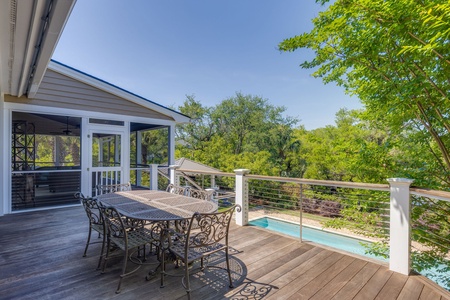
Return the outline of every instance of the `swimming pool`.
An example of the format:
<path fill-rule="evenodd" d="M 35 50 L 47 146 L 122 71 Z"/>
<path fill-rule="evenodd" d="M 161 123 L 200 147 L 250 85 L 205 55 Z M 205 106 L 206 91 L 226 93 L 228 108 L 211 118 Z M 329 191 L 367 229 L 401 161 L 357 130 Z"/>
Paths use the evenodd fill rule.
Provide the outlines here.
<path fill-rule="evenodd" d="M 309 227 L 303 226 L 302 231 L 302 239 L 306 241 L 310 241 L 332 247 L 349 252 L 384 261 L 386 260 L 378 256 L 370 254 L 366 254 L 366 249 L 361 243 L 370 244 L 370 242 L 361 239 L 353 238 Z M 264 228 L 285 234 L 295 237 L 300 237 L 300 226 L 297 224 L 284 221 L 268 217 L 262 217 L 248 222 L 252 225 Z"/>
<path fill-rule="evenodd" d="M 302 228 L 302 239 L 305 241 L 310 241 L 349 252 L 379 260 L 384 262 L 388 262 L 388 259 L 368 253 L 366 253 L 366 248 L 363 244 L 371 245 L 371 242 L 364 240 L 330 232 L 310 227 L 304 226 Z M 299 224 L 292 223 L 285 221 L 269 217 L 262 217 L 250 221 L 249 224 L 299 238 L 300 236 L 300 228 Z M 441 286 L 449 290 L 449 286 L 447 286 L 446 280 L 439 275 L 438 268 L 434 267 L 430 267 L 430 268 L 421 272 L 421 274 L 436 282 Z"/>

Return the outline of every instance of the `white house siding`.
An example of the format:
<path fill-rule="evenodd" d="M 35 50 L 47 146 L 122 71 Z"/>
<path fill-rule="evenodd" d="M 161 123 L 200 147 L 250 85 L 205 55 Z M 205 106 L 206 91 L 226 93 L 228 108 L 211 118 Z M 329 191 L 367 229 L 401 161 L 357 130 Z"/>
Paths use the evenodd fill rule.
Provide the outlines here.
<path fill-rule="evenodd" d="M 85 110 L 97 112 L 118 114 L 132 116 L 166 120 L 172 121 L 173 119 L 157 112 L 127 100 L 123 99 L 94 87 L 58 73 L 51 70 L 47 70 L 39 89 L 34 98 L 30 99 L 24 97 L 18 98 L 17 97 L 5 96 L 5 102 L 11 102 L 37 105 L 42 106 Z"/>

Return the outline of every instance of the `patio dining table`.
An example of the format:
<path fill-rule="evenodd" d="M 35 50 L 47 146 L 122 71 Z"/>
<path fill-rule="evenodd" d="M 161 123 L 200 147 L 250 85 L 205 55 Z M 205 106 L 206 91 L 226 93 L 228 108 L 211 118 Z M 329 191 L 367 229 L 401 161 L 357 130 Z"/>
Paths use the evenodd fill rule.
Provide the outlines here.
<path fill-rule="evenodd" d="M 163 226 L 170 226 L 171 221 L 177 222 L 191 218 L 194 213 L 209 213 L 216 212 L 218 207 L 214 202 L 204 200 L 171 193 L 163 191 L 147 190 L 136 190 L 132 191 L 125 191 L 99 195 L 96 197 L 104 206 L 111 206 L 117 209 L 120 214 L 129 218 L 153 222 L 157 222 Z M 150 270 L 146 278 L 148 280 L 157 274 L 157 270 L 161 267 L 161 262 L 154 270 Z M 159 251 L 165 251 L 165 248 L 161 246 Z M 158 254 L 158 261 L 160 256 Z"/>
<path fill-rule="evenodd" d="M 111 206 L 117 209 L 124 216 L 134 219 L 150 221 L 176 221 L 191 218 L 195 212 L 202 213 L 211 213 L 217 211 L 217 205 L 213 202 L 181 195 L 171 193 L 163 191 L 149 190 L 136 190 L 132 191 L 126 191 L 100 195 L 96 198 L 105 206 Z"/>

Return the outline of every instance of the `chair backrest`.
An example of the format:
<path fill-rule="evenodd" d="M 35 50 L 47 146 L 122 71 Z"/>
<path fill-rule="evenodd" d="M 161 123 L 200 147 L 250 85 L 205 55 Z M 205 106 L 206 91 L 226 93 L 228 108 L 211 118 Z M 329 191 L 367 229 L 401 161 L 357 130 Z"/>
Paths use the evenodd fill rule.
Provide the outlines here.
<path fill-rule="evenodd" d="M 183 187 L 172 184 L 169 184 L 166 189 L 166 191 L 175 194 L 189 196 L 190 188 L 191 187 Z"/>
<path fill-rule="evenodd" d="M 190 193 L 189 196 L 193 198 L 202 199 L 202 200 L 211 201 L 213 197 L 213 192 L 211 191 L 202 190 L 194 189 L 190 189 Z"/>
<path fill-rule="evenodd" d="M 113 193 L 123 191 L 131 191 L 131 185 L 129 181 L 128 183 L 122 184 L 102 185 L 97 185 L 96 187 L 98 196 L 99 195 Z"/>
<path fill-rule="evenodd" d="M 100 207 L 105 222 L 106 230 L 108 235 L 113 241 L 122 240 L 126 243 L 127 237 L 127 228 L 125 224 L 124 220 L 121 215 L 116 208 L 112 207 Z"/>
<path fill-rule="evenodd" d="M 102 225 L 103 225 L 103 219 L 102 214 L 100 210 L 100 205 L 96 198 L 86 197 L 81 193 L 78 193 L 74 196 L 80 198 L 82 204 L 84 208 L 88 218 L 91 224 Z"/>
<path fill-rule="evenodd" d="M 186 237 L 186 253 L 189 248 L 199 248 L 211 246 L 220 243 L 225 239 L 225 245 L 228 246 L 228 236 L 229 228 L 233 213 L 236 209 L 240 211 L 240 205 L 235 205 L 224 211 L 216 213 L 209 213 L 205 214 L 201 213 L 195 213 L 192 217 L 190 221 Z"/>

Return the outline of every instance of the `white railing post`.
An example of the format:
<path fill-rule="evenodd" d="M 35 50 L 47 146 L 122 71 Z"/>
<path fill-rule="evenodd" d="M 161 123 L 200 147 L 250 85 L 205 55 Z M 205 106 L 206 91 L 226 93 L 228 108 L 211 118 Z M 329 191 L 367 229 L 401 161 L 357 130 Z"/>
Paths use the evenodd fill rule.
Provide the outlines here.
<path fill-rule="evenodd" d="M 180 166 L 178 165 L 170 165 L 169 167 L 169 171 L 170 183 L 175 185 L 179 186 L 179 178 L 176 173 L 176 169 L 180 168 Z"/>
<path fill-rule="evenodd" d="M 248 187 L 247 180 L 245 176 L 247 174 L 251 171 L 247 169 L 238 169 L 234 171 L 236 175 L 235 188 L 236 193 L 235 200 L 236 204 L 241 205 L 241 211 L 236 213 L 236 224 L 242 226 L 247 225 L 249 220 L 248 213 L 249 208 L 248 205 Z"/>
<path fill-rule="evenodd" d="M 210 178 L 211 182 L 210 186 L 213 190 L 216 186 L 215 179 L 215 175 L 212 175 L 210 176 L 211 180 Z"/>
<path fill-rule="evenodd" d="M 151 164 L 150 175 L 150 186 L 151 190 L 158 190 L 158 164 Z"/>
<path fill-rule="evenodd" d="M 218 199 L 214 197 L 215 190 L 211 188 L 208 188 L 204 190 L 208 193 L 209 201 L 210 201 L 214 202 L 217 206 L 218 204 Z"/>
<path fill-rule="evenodd" d="M 410 194 L 409 187 L 414 180 L 402 178 L 389 178 L 388 181 L 390 185 L 390 251 L 389 266 L 390 270 L 406 275 L 409 275 L 411 269 L 410 254 L 411 237 L 410 234 L 411 230 L 410 217 L 411 204 L 410 203 Z"/>

